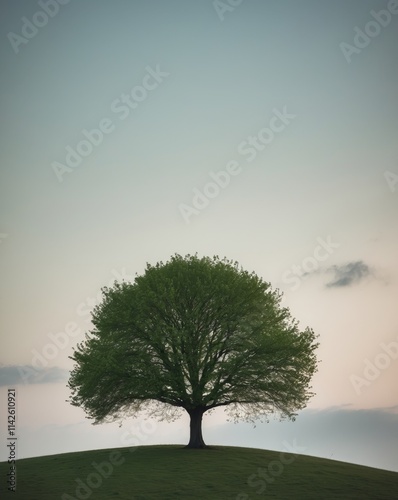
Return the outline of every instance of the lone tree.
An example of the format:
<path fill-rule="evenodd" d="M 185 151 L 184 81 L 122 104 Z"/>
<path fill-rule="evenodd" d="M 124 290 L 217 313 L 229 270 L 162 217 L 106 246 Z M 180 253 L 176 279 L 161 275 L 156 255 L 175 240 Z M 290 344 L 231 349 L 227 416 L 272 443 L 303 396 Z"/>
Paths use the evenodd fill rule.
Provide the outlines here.
<path fill-rule="evenodd" d="M 311 396 L 309 383 L 317 368 L 315 335 L 311 329 L 299 330 L 296 320 L 291 318 L 289 310 L 280 306 L 281 295 L 259 277 L 240 268 L 239 263 L 217 258 L 175 255 L 165 264 L 147 265 L 145 274 L 136 277 L 134 283 L 115 283 L 112 288 L 102 288 L 103 301 L 93 309 L 92 318 L 94 328 L 78 346 L 71 357 L 76 363 L 70 375 L 71 405 L 82 407 L 95 423 L 118 420 L 127 415 L 135 415 L 144 409 L 160 419 L 172 420 L 180 416 L 183 408 L 190 415 L 190 433 L 189 448 L 205 448 L 202 433 L 202 418 L 204 413 L 218 407 L 226 407 L 235 420 L 254 421 L 273 412 L 279 413 L 280 417 L 294 420 L 297 410 L 303 409 Z"/>

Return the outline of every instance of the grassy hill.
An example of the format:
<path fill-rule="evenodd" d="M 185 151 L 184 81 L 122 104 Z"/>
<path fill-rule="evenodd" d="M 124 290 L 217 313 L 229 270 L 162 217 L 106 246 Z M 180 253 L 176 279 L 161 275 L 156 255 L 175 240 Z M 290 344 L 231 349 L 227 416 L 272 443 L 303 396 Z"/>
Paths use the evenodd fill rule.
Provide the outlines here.
<path fill-rule="evenodd" d="M 121 500 L 182 499 L 218 500 L 222 499 L 245 500 L 266 498 L 277 499 L 309 499 L 323 500 L 327 499 L 390 500 L 398 499 L 398 473 L 313 457 L 247 448 L 216 446 L 206 450 L 187 450 L 178 445 L 141 446 L 131 450 L 127 448 L 96 450 L 17 460 L 17 493 L 6 492 L 6 475 L 9 466 L 4 462 L 0 463 L 0 497 L 27 500 L 64 500 L 87 499 L 96 500 L 117 499 Z"/>

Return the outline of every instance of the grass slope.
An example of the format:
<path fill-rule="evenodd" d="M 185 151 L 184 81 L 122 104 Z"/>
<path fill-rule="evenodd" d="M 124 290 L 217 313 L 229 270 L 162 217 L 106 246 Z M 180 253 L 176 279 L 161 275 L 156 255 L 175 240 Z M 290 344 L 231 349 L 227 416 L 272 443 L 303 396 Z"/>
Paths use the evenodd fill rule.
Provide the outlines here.
<path fill-rule="evenodd" d="M 4 462 L 0 463 L 0 497 L 27 500 L 117 499 L 122 500 L 215 499 L 245 500 L 266 498 L 279 499 L 326 499 L 391 500 L 398 499 L 398 473 L 302 455 L 282 454 L 278 452 L 247 448 L 214 446 L 206 450 L 185 450 L 179 445 L 160 445 L 131 448 L 108 449 L 64 454 L 19 460 L 17 464 L 17 493 L 6 492 L 6 475 L 9 466 Z M 93 461 L 102 471 L 95 468 Z"/>

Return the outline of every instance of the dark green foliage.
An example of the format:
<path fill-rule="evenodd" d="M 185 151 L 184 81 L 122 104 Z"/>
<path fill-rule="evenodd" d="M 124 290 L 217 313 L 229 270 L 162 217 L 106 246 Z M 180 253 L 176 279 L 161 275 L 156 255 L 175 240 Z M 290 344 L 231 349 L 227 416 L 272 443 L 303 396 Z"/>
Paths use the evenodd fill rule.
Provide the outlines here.
<path fill-rule="evenodd" d="M 276 411 L 283 417 L 294 418 L 296 412 L 304 407 L 311 396 L 309 384 L 317 366 L 315 334 L 310 328 L 300 331 L 287 308 L 280 307 L 281 295 L 258 276 L 240 269 L 238 263 L 225 260 L 174 255 L 166 264 L 147 265 L 144 275 L 136 277 L 134 283 L 117 283 L 111 288 L 103 288 L 103 302 L 92 311 L 94 328 L 85 342 L 79 345 L 72 358 L 76 363 L 69 382 L 72 393 L 71 404 L 83 407 L 89 416 L 98 422 L 114 419 L 146 409 L 161 418 L 170 419 L 177 418 L 182 408 L 201 419 L 202 413 L 217 407 L 226 406 L 234 419 L 252 420 Z"/>

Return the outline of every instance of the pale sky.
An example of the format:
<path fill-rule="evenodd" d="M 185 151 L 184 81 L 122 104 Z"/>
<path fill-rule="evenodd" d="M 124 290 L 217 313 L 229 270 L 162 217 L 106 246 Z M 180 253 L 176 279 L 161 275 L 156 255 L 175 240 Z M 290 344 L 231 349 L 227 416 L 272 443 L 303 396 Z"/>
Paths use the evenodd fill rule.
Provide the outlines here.
<path fill-rule="evenodd" d="M 120 430 L 115 423 L 92 427 L 82 411 L 67 404 L 71 350 L 90 328 L 90 311 L 98 301 L 101 287 L 143 273 L 146 262 L 166 261 L 173 253 L 227 256 L 280 289 L 294 317 L 319 334 L 319 370 L 313 380 L 314 397 L 295 422 L 260 423 L 256 426 L 228 423 L 222 410 L 204 418 L 205 443 L 283 450 L 284 443 L 296 440 L 303 453 L 398 471 L 398 230 L 398 63 L 398 2 L 361 0 L 249 0 L 214 3 L 210 0 L 128 1 L 93 0 L 62 2 L 46 14 L 39 2 L 3 0 L 0 23 L 1 91 L 1 150 L 0 241 L 1 346 L 0 363 L 1 437 L 6 432 L 5 402 L 8 388 L 17 388 L 19 458 L 88 449 L 129 445 L 124 433 L 134 425 L 140 430 L 137 444 L 187 443 L 189 429 L 187 416 L 171 424 L 153 422 L 143 430 L 144 419 L 128 419 Z M 4 438 L 0 460 L 7 459 Z"/>

